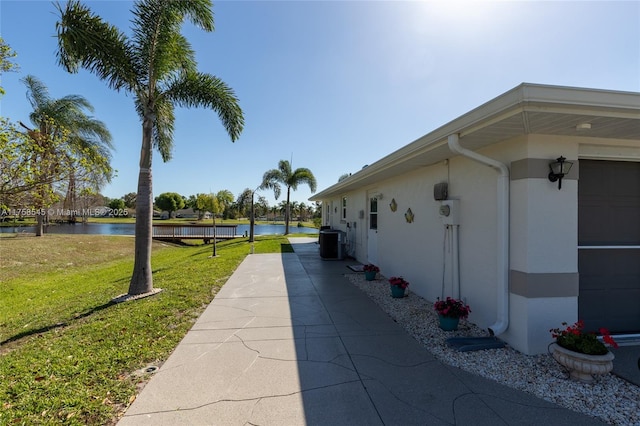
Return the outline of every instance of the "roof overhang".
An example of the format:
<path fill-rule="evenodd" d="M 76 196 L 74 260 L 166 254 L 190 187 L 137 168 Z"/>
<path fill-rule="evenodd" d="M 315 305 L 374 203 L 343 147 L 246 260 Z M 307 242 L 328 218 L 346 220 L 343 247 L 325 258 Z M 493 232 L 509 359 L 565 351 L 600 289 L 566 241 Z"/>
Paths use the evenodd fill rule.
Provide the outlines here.
<path fill-rule="evenodd" d="M 640 93 L 530 84 L 524 83 L 476 108 L 405 146 L 309 198 L 312 202 L 336 196 L 421 168 L 440 162 L 456 155 L 449 150 L 447 140 L 449 135 L 458 134 L 460 143 L 464 148 L 475 150 L 522 135 L 536 134 L 629 140 L 640 140 Z M 576 126 L 588 122 L 592 127 L 587 131 L 577 131 Z"/>

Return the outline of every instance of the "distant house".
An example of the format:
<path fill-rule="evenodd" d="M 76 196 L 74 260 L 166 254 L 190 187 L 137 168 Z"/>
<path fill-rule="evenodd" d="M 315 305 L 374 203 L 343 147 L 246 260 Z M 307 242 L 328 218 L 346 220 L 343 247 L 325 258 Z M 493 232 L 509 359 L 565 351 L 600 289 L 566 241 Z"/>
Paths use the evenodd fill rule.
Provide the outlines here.
<path fill-rule="evenodd" d="M 181 209 L 174 212 L 175 217 L 178 218 L 190 218 L 197 219 L 198 217 L 198 212 L 194 211 L 194 209 L 190 208 L 184 208 L 186 209 Z"/>
<path fill-rule="evenodd" d="M 521 352 L 531 354 L 546 352 L 551 339 L 549 329 L 583 318 L 589 330 L 605 327 L 616 333 L 640 334 L 640 93 L 527 84 L 522 84 L 310 197 L 323 203 L 322 224 L 346 232 L 345 252 L 362 262 L 376 263 L 385 276 L 401 275 L 411 283 L 410 290 L 431 301 L 451 295 L 465 299 L 472 307 L 471 321 L 493 332 Z M 561 180 L 549 175 L 561 156 L 573 165 Z"/>
<path fill-rule="evenodd" d="M 181 209 L 176 211 L 172 213 L 173 217 L 178 218 L 198 219 L 200 213 L 191 208 Z M 169 213 L 165 210 L 158 214 L 161 219 L 169 219 Z M 213 214 L 209 212 L 202 212 L 202 219 L 211 219 Z"/>

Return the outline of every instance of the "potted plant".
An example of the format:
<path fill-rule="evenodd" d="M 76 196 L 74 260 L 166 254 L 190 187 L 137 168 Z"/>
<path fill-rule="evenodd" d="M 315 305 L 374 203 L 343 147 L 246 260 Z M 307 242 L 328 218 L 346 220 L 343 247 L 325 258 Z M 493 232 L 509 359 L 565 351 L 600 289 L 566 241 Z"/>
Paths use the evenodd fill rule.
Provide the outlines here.
<path fill-rule="evenodd" d="M 365 264 L 363 268 L 365 275 L 365 279 L 368 281 L 372 281 L 375 279 L 376 275 L 380 270 L 376 265 L 372 264 Z"/>
<path fill-rule="evenodd" d="M 405 295 L 405 289 L 409 286 L 409 282 L 407 282 L 404 278 L 400 277 L 394 277 L 389 278 L 391 293 L 392 297 L 397 298 L 403 298 Z"/>
<path fill-rule="evenodd" d="M 448 331 L 457 330 L 460 318 L 467 318 L 472 309 L 464 302 L 454 298 L 448 297 L 444 300 L 439 299 L 434 303 L 434 307 L 438 315 L 441 329 Z"/>
<path fill-rule="evenodd" d="M 563 328 L 554 328 L 550 330 L 552 337 L 556 341 L 550 345 L 550 350 L 554 359 L 569 370 L 571 379 L 587 383 L 593 382 L 593 374 L 608 374 L 613 368 L 614 354 L 609 351 L 607 345 L 617 349 L 618 345 L 605 328 L 600 328 L 599 332 L 604 342 L 600 341 L 596 332 L 584 332 L 584 322 L 580 320 L 571 326 L 562 322 Z"/>

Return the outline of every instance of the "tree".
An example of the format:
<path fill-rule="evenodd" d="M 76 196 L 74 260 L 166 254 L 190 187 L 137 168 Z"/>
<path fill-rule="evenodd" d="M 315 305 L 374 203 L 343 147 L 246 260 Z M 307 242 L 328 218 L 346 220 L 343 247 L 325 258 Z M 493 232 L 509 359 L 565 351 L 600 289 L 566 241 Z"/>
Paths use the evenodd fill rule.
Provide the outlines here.
<path fill-rule="evenodd" d="M 198 217 L 200 221 L 203 218 L 204 214 L 208 209 L 207 208 L 210 204 L 211 194 L 204 194 L 200 193 L 195 196 L 190 196 L 190 200 L 191 208 L 198 212 Z M 191 198 L 192 197 L 195 199 L 191 200 Z"/>
<path fill-rule="evenodd" d="M 58 136 L 51 133 L 41 133 L 38 129 L 25 133 L 19 131 L 16 126 L 6 119 L 0 117 L 0 204 L 7 206 L 19 207 L 36 212 L 39 219 L 43 218 L 42 210 L 57 200 L 57 196 L 54 190 L 54 185 L 66 179 L 70 172 L 68 162 L 61 162 L 60 157 L 64 151 L 64 141 L 66 137 L 66 131 L 61 131 Z M 52 121 L 47 118 L 47 122 L 51 125 Z"/>
<path fill-rule="evenodd" d="M 296 218 L 299 220 L 300 210 L 300 203 L 296 201 L 292 201 L 289 206 L 289 210 L 291 219 Z"/>
<path fill-rule="evenodd" d="M 65 208 L 71 211 L 77 210 L 75 205 L 76 197 L 76 185 L 78 180 L 85 179 L 95 182 L 98 186 L 102 183 L 110 181 L 113 171 L 110 164 L 111 135 L 104 123 L 88 115 L 87 112 L 93 112 L 93 108 L 87 99 L 79 95 L 68 95 L 58 99 L 52 98 L 49 94 L 47 87 L 36 77 L 29 75 L 21 80 L 27 86 L 27 97 L 33 109 L 29 116 L 31 123 L 38 129 L 40 137 L 46 141 L 50 134 L 53 138 L 62 138 L 64 145 L 58 152 L 56 158 L 59 163 L 66 163 L 66 168 L 70 171 L 66 185 Z M 42 235 L 42 215 L 38 215 L 37 235 Z M 33 130 L 21 123 L 30 135 L 34 135 Z M 42 208 L 46 206 L 41 205 L 35 207 Z"/>
<path fill-rule="evenodd" d="M 308 207 L 304 202 L 300 202 L 298 206 L 298 212 L 300 217 L 300 221 L 306 221 L 308 216 Z"/>
<path fill-rule="evenodd" d="M 219 204 L 219 208 L 217 212 L 213 212 L 218 214 L 222 213 L 225 219 L 228 217 L 229 210 L 234 202 L 234 197 L 230 190 L 221 190 L 214 194 Z"/>
<path fill-rule="evenodd" d="M 236 204 L 238 211 L 239 216 L 245 218 L 250 216 L 251 207 L 253 198 L 253 192 L 250 188 L 245 188 L 241 194 L 240 193 L 236 200 Z"/>
<path fill-rule="evenodd" d="M 213 232 L 213 251 L 212 256 L 215 257 L 217 256 L 217 249 L 216 226 L 216 216 L 220 209 L 221 205 L 220 201 L 216 195 L 212 194 L 198 194 L 197 201 L 200 207 L 204 210 L 208 210 L 212 212 Z"/>
<path fill-rule="evenodd" d="M 0 35 L 0 74 L 6 72 L 11 72 L 15 71 L 19 69 L 19 67 L 16 63 L 12 62 L 12 59 L 17 56 L 16 52 L 12 50 L 10 46 L 4 42 L 3 38 Z M 5 91 L 0 85 L 0 96 L 4 95 Z"/>
<path fill-rule="evenodd" d="M 128 292 L 131 296 L 153 292 L 151 261 L 152 223 L 152 152 L 155 146 L 164 162 L 171 159 L 175 107 L 206 107 L 216 112 L 232 141 L 237 140 L 243 128 L 244 118 L 233 90 L 217 77 L 198 71 L 194 53 L 189 42 L 181 33 L 181 27 L 186 19 L 207 32 L 215 30 L 211 0 L 174 1 L 170 0 L 142 0 L 134 3 L 131 37 L 104 21 L 86 6 L 72 0 L 67 3 L 65 8 L 59 5 L 60 18 L 56 25 L 58 40 L 57 62 L 68 71 L 74 73 L 83 68 L 95 74 L 111 88 L 117 91 L 123 90 L 131 94 L 142 123 L 142 137 L 137 194 L 134 268 Z"/>
<path fill-rule="evenodd" d="M 262 216 L 266 216 L 269 210 L 269 204 L 267 199 L 263 196 L 258 196 L 256 201 L 255 204 L 255 209 L 256 213 L 259 217 Z"/>
<path fill-rule="evenodd" d="M 130 208 L 135 208 L 136 204 L 136 199 L 137 195 L 135 192 L 131 192 L 124 195 L 122 198 L 124 200 L 125 206 L 125 207 Z"/>
<path fill-rule="evenodd" d="M 162 210 L 166 210 L 169 214 L 169 218 L 172 218 L 172 213 L 178 210 L 183 208 L 185 205 L 184 198 L 180 194 L 173 192 L 167 192 L 161 194 L 155 198 L 155 202 L 156 206 Z"/>
<path fill-rule="evenodd" d="M 109 202 L 108 206 L 112 211 L 112 215 L 117 216 L 121 216 L 124 211 L 125 207 L 125 203 L 123 199 L 113 199 Z"/>
<path fill-rule="evenodd" d="M 289 161 L 281 160 L 278 165 L 278 169 L 273 169 L 266 172 L 263 176 L 263 182 L 261 186 L 262 189 L 273 189 L 275 198 L 279 198 L 281 191 L 280 185 L 284 185 L 287 189 L 285 217 L 285 235 L 289 234 L 289 218 L 290 190 L 297 190 L 298 185 L 305 183 L 309 186 L 311 192 L 315 192 L 317 186 L 315 177 L 309 169 L 305 168 L 300 168 L 293 170 Z"/>

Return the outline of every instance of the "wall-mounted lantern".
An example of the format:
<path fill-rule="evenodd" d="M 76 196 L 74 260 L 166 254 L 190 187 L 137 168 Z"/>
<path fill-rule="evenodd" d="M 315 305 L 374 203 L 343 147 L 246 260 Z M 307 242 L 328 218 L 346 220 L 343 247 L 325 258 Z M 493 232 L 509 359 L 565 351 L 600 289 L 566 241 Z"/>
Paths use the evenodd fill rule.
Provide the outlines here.
<path fill-rule="evenodd" d="M 563 156 L 560 156 L 555 162 L 549 163 L 550 172 L 547 178 L 552 182 L 558 181 L 558 189 L 561 190 L 561 183 L 564 176 L 568 174 L 574 162 L 567 161 Z"/>

